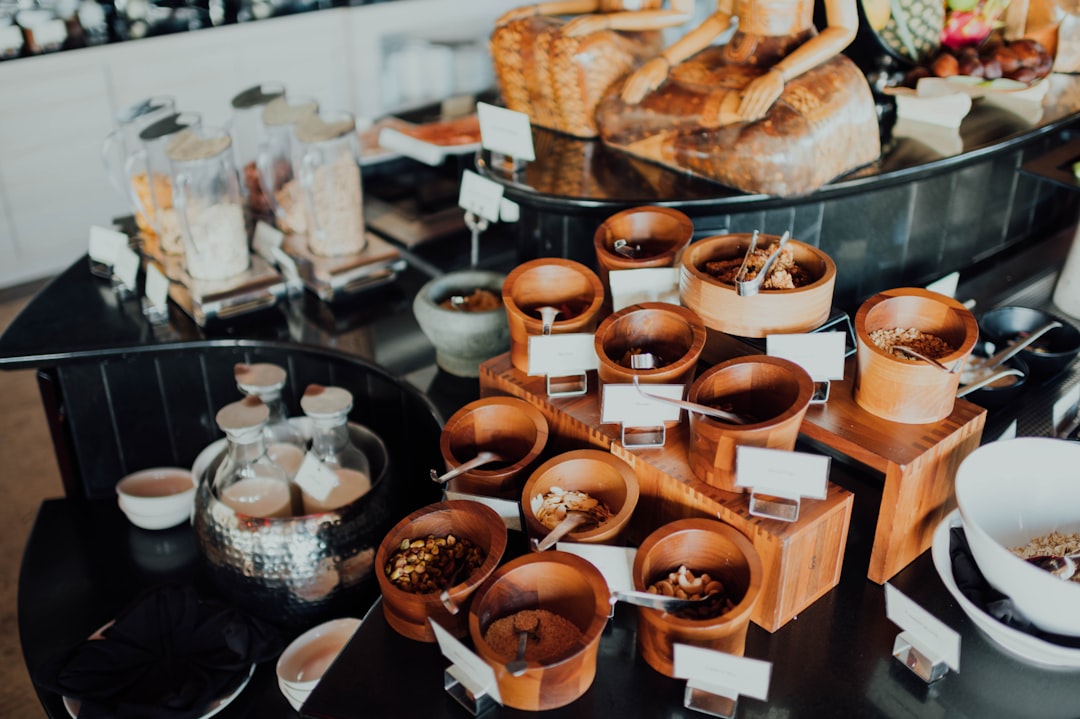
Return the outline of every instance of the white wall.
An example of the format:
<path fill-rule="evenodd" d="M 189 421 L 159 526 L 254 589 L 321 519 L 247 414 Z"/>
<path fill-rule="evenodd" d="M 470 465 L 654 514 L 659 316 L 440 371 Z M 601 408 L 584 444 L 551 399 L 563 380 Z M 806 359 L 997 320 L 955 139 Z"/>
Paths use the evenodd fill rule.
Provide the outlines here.
<path fill-rule="evenodd" d="M 202 112 L 204 124 L 222 124 L 228 119 L 230 98 L 240 90 L 262 81 L 281 81 L 292 94 L 315 96 L 325 108 L 347 108 L 361 117 L 373 118 L 395 110 L 382 101 L 383 37 L 399 35 L 446 42 L 486 38 L 498 14 L 522 0 L 400 0 L 375 5 L 336 9 L 0 63 L 0 230 L 0 288 L 38 278 L 65 268 L 85 251 L 88 228 L 131 210 L 107 181 L 98 152 L 118 110 L 152 95 L 173 95 L 180 110 Z"/>

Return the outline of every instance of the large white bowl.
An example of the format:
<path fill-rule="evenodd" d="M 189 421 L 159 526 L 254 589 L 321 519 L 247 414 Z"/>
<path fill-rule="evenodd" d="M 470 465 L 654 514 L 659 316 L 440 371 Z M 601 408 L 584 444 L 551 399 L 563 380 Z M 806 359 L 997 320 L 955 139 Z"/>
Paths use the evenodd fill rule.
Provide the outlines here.
<path fill-rule="evenodd" d="M 1032 538 L 1057 530 L 1065 533 L 1080 532 L 1080 443 L 1048 438 L 1025 437 L 984 445 L 973 452 L 960 464 L 956 479 L 956 494 L 967 539 L 978 567 L 991 585 L 1011 598 L 1017 608 L 1036 626 L 1046 631 L 1080 637 L 1080 583 L 1061 580 L 1014 555 L 1008 548 L 1026 545 Z"/>

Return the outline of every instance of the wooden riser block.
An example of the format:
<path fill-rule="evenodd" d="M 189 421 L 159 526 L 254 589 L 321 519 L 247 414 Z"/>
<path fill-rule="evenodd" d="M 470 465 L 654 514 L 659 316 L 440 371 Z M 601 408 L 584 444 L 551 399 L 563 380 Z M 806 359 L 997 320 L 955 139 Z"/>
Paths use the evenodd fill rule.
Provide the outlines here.
<path fill-rule="evenodd" d="M 694 478 L 686 458 L 689 430 L 685 423 L 668 430 L 667 441 L 663 449 L 627 450 L 620 443 L 618 425 L 601 425 L 595 373 L 589 373 L 590 391 L 585 395 L 569 398 L 548 398 L 544 377 L 529 377 L 512 367 L 508 355 L 502 355 L 480 365 L 480 395 L 508 394 L 526 400 L 541 410 L 548 419 L 551 436 L 571 444 L 588 445 L 609 451 L 630 463 L 637 473 L 641 493 L 628 536 L 635 544 L 659 526 L 683 517 L 714 517 L 730 524 L 751 539 L 762 560 L 764 575 L 762 597 L 751 620 L 768 631 L 775 631 L 839 583 L 854 495 L 831 482 L 825 500 L 803 500 L 799 521 L 790 523 L 750 516 L 748 495 L 721 491 Z"/>

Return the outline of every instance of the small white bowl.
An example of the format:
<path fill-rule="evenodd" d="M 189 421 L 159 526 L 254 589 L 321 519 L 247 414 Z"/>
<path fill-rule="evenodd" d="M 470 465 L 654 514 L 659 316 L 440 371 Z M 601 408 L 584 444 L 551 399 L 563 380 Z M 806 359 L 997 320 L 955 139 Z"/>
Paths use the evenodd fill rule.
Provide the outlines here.
<path fill-rule="evenodd" d="M 1008 548 L 1024 546 L 1033 538 L 1055 531 L 1066 533 L 1080 532 L 1080 443 L 1050 438 L 1023 437 L 988 444 L 976 449 L 962 461 L 956 476 L 956 494 L 966 536 L 977 566 L 992 586 L 1011 598 L 1016 607 L 1036 626 L 1046 631 L 1071 636 L 1080 636 L 1080 583 L 1062 580 L 1016 556 Z"/>
<path fill-rule="evenodd" d="M 355 618 L 342 618 L 328 621 L 309 630 L 297 637 L 282 653 L 277 663 L 276 670 L 280 688 L 284 691 L 288 689 L 294 698 L 305 696 L 313 690 L 325 672 L 348 642 L 360 624 L 360 620 Z"/>
<path fill-rule="evenodd" d="M 301 707 L 310 695 L 311 690 L 303 691 L 297 691 L 279 680 L 279 689 L 290 705 L 295 710 L 299 712 Z"/>
<path fill-rule="evenodd" d="M 190 470 L 176 467 L 158 467 L 144 470 L 125 476 L 116 485 L 119 506 L 131 522 L 141 528 L 155 530 L 175 526 L 190 519 L 193 509 L 196 486 Z"/>

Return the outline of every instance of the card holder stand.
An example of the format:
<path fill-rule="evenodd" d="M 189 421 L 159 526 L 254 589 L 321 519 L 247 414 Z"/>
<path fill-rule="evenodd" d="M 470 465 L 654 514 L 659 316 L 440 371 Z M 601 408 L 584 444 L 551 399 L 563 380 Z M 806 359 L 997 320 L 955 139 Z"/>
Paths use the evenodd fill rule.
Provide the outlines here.
<path fill-rule="evenodd" d="M 130 286 L 117 275 L 110 271 L 109 277 L 112 290 L 117 297 L 122 300 L 128 300 L 136 297 L 136 289 Z"/>
<path fill-rule="evenodd" d="M 898 661 L 928 685 L 937 681 L 948 673 L 948 667 L 943 658 L 921 647 L 912 634 L 906 631 L 898 634 L 895 640 L 892 654 Z"/>
<path fill-rule="evenodd" d="M 748 511 L 750 515 L 765 518 L 773 519 L 786 522 L 794 522 L 798 520 L 801 507 L 801 497 L 793 498 L 752 492 L 750 498 Z"/>
<path fill-rule="evenodd" d="M 141 309 L 143 315 L 151 325 L 156 326 L 168 323 L 168 306 L 167 302 L 163 304 L 153 304 L 145 295 L 141 299 Z"/>
<path fill-rule="evenodd" d="M 494 151 L 490 151 L 490 161 L 492 167 L 511 177 L 517 177 L 524 173 L 528 164 L 526 160 Z"/>
<path fill-rule="evenodd" d="M 692 710 L 723 719 L 733 719 L 736 715 L 738 704 L 738 695 L 734 692 L 735 696 L 729 696 L 725 694 L 699 687 L 687 682 L 684 692 L 684 707 Z"/>
<path fill-rule="evenodd" d="M 662 448 L 666 442 L 666 426 L 662 424 L 650 426 L 630 426 L 623 424 L 621 428 L 621 442 L 624 447 L 629 450 Z"/>
<path fill-rule="evenodd" d="M 479 716 L 498 704 L 493 697 L 481 688 L 476 687 L 473 682 L 469 681 L 464 672 L 459 672 L 456 665 L 452 665 L 444 671 L 444 690 L 460 705 L 473 716 Z"/>
<path fill-rule="evenodd" d="M 558 375 L 546 375 L 546 387 L 547 395 L 553 398 L 582 396 L 588 393 L 587 371 L 578 374 Z"/>
<path fill-rule="evenodd" d="M 810 404 L 823 404 L 827 402 L 829 398 L 831 384 L 829 380 L 822 380 L 814 383 L 814 390 L 810 400 Z"/>

